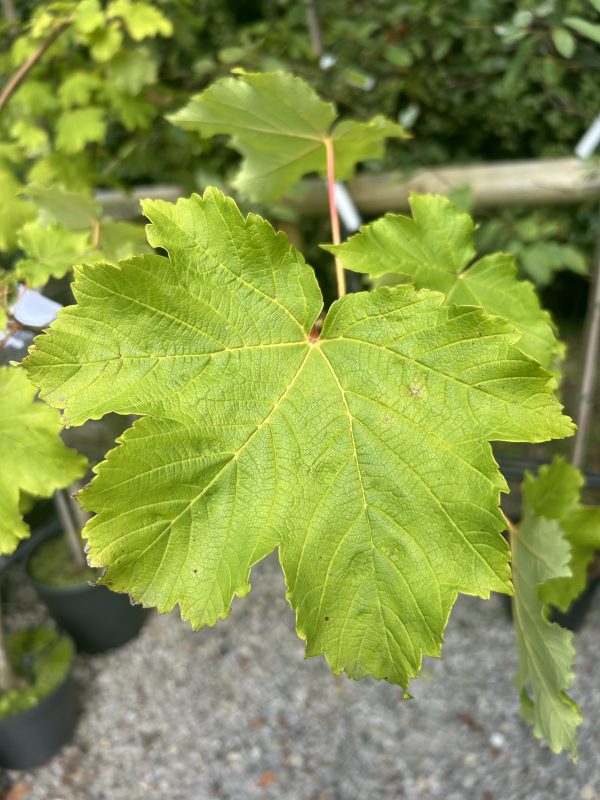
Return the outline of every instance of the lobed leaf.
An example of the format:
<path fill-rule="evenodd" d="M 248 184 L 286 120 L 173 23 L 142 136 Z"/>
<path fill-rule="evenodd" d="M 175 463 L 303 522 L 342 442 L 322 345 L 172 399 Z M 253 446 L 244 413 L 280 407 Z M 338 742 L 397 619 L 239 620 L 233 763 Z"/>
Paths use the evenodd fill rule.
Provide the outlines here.
<path fill-rule="evenodd" d="M 25 257 L 19 260 L 15 266 L 16 279 L 27 283 L 31 288 L 45 285 L 50 277 L 62 278 L 82 256 L 89 252 L 91 248 L 89 232 L 70 231 L 56 224 L 42 226 L 35 222 L 28 222 L 19 230 L 18 241 L 19 247 L 24 251 Z"/>
<path fill-rule="evenodd" d="M 86 460 L 76 452 L 65 447 L 60 438 L 60 426 L 57 413 L 43 404 L 34 401 L 35 391 L 21 368 L 9 367 L 0 367 L 0 450 L 2 461 L 2 470 L 0 480 L 0 555 L 11 553 L 22 539 L 29 535 L 29 530 L 19 511 L 20 492 L 42 497 L 50 496 L 56 489 L 66 486 L 82 476 L 86 468 Z"/>
<path fill-rule="evenodd" d="M 511 528 L 512 567 L 515 592 L 513 603 L 513 614 L 519 657 L 519 668 L 516 681 L 521 697 L 521 715 L 533 728 L 534 736 L 546 739 L 552 751 L 557 753 L 567 749 L 577 761 L 576 730 L 581 721 L 579 708 L 566 693 L 573 681 L 573 664 L 575 655 L 571 632 L 548 620 L 548 608 L 543 601 L 543 592 L 552 582 L 572 579 L 570 544 L 558 520 L 538 515 L 546 504 L 552 509 L 557 507 L 557 500 L 545 492 L 564 470 L 565 462 L 556 462 L 537 481 L 528 476 L 524 490 L 524 516 L 518 528 Z M 572 501 L 573 493 L 559 485 L 564 503 Z"/>
<path fill-rule="evenodd" d="M 586 587 L 588 569 L 596 550 L 600 550 L 600 507 L 585 506 L 580 503 L 580 496 L 584 481 L 581 472 L 560 457 L 556 457 L 551 465 L 541 467 L 536 478 L 527 472 L 523 485 L 523 497 L 525 505 L 535 516 L 557 521 L 570 548 L 569 575 L 549 580 L 539 589 L 542 600 L 565 612 Z"/>
<path fill-rule="evenodd" d="M 398 124 L 379 116 L 366 123 L 344 121 L 334 126 L 337 113 L 334 105 L 320 99 L 311 87 L 299 78 L 282 72 L 250 73 L 239 71 L 236 77 L 220 79 L 196 96 L 182 109 L 168 118 L 172 123 L 187 130 L 193 130 L 208 138 L 222 133 L 231 137 L 230 145 L 243 156 L 242 167 L 234 183 L 243 194 L 254 200 L 263 201 L 278 199 L 302 176 L 313 171 L 326 175 L 326 159 L 325 140 L 333 140 L 337 179 L 348 178 L 358 162 L 382 156 L 385 138 L 408 138 L 406 131 Z"/>
<path fill-rule="evenodd" d="M 248 593 L 251 566 L 277 546 L 300 636 L 306 639 L 307 655 L 323 653 L 334 670 L 358 678 L 368 674 L 406 686 L 419 669 L 423 654 L 439 655 L 446 620 L 458 591 L 486 597 L 492 591 L 510 592 L 509 555 L 497 502 L 505 486 L 490 449 L 491 440 L 534 441 L 570 435 L 572 426 L 553 397 L 550 375 L 513 346 L 517 337 L 511 325 L 471 307 L 443 306 L 442 294 L 400 286 L 347 296 L 332 305 L 317 340 L 311 331 L 324 303 L 312 270 L 284 236 L 255 214 L 243 218 L 234 203 L 215 190 L 176 203 L 144 202 L 150 244 L 166 249 L 168 257 L 149 255 L 112 265 L 78 267 L 73 290 L 78 304 L 62 311 L 48 333 L 38 338 L 27 360 L 28 374 L 50 404 L 63 409 L 66 424 L 79 424 L 110 412 L 142 415 L 112 451 L 83 495 L 84 506 L 97 514 L 86 526 L 91 564 L 106 567 L 106 584 L 164 612 L 178 606 L 197 629 L 228 615 L 233 598 Z"/>
<path fill-rule="evenodd" d="M 473 239 L 475 227 L 471 216 L 457 210 L 446 197 L 432 195 L 412 195 L 411 200 L 412 217 L 390 214 L 361 228 L 360 232 L 341 245 L 324 247 L 339 258 L 346 269 L 377 276 L 394 273 L 409 277 L 417 288 L 427 288 L 444 292 L 447 303 L 478 306 L 489 313 L 503 317 L 513 323 L 521 335 L 519 348 L 547 368 L 551 368 L 560 349 L 549 314 L 542 309 L 532 284 L 518 279 L 514 257 L 507 254 L 488 255 L 473 263 L 476 254 Z"/>

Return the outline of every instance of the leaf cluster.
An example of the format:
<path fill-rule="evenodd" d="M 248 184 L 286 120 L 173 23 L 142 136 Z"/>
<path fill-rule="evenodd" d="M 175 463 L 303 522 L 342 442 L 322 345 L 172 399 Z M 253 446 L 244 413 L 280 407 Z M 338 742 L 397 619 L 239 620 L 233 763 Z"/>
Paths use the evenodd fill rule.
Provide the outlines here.
<path fill-rule="evenodd" d="M 586 586 L 587 571 L 595 551 L 600 549 L 600 508 L 582 505 L 579 498 L 584 479 L 579 471 L 559 457 L 552 464 L 541 468 L 536 478 L 527 473 L 523 486 L 523 515 L 519 526 L 511 528 L 512 567 L 515 590 L 513 612 L 519 657 L 517 683 L 521 698 L 521 714 L 532 727 L 535 735 L 546 739 L 554 753 L 567 748 L 576 761 L 577 753 L 575 734 L 581 719 L 579 708 L 566 693 L 573 681 L 574 650 L 571 633 L 550 620 L 551 606 L 566 611 Z"/>

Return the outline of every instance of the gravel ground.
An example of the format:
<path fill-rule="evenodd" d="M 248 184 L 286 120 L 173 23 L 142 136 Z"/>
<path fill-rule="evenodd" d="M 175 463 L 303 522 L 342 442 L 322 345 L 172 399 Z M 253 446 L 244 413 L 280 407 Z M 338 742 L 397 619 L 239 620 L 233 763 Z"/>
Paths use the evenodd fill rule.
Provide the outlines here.
<path fill-rule="evenodd" d="M 176 615 L 152 616 L 138 639 L 121 649 L 102 656 L 80 657 L 76 672 L 83 708 L 76 740 L 48 765 L 30 773 L 9 772 L 1 778 L 11 800 L 204 800 L 219 798 L 230 800 L 384 800 L 388 798 L 430 800 L 594 800 L 600 797 L 600 673 L 593 668 L 600 658 L 600 591 L 584 629 L 577 636 L 578 654 L 575 696 L 582 705 L 586 719 L 580 731 L 580 763 L 574 766 L 566 756 L 555 756 L 531 736 L 517 716 L 517 698 L 512 683 L 516 662 L 512 631 L 497 597 L 488 603 L 464 597 L 459 600 L 448 628 L 443 660 L 428 660 L 421 678 L 412 684 L 413 700 L 403 702 L 399 688 L 367 679 L 359 683 L 332 676 L 322 659 L 303 660 L 303 643 L 294 635 L 293 614 L 284 599 L 283 582 L 276 562 L 272 557 L 255 568 L 252 595 L 235 603 L 230 620 L 195 635 Z"/>

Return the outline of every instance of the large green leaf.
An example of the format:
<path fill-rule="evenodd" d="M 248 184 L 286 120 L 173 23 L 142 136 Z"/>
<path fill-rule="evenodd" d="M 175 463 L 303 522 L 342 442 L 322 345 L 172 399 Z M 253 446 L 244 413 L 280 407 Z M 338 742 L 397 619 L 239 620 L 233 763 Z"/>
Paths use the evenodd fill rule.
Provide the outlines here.
<path fill-rule="evenodd" d="M 338 255 L 346 269 L 367 273 L 376 276 L 395 273 L 409 277 L 418 288 L 427 288 L 444 292 L 448 303 L 479 306 L 490 314 L 502 316 L 512 322 L 521 334 L 519 348 L 548 368 L 552 366 L 559 348 L 549 314 L 542 309 L 532 284 L 518 279 L 514 257 L 507 254 L 497 254 L 484 257 L 473 263 L 476 254 L 473 239 L 475 226 L 469 214 L 458 211 L 445 196 L 413 195 L 411 199 L 412 217 L 390 214 L 361 228 L 360 232 L 341 245 L 324 248 Z"/>
<path fill-rule="evenodd" d="M 12 552 L 20 541 L 28 536 L 29 530 L 19 511 L 19 501 L 21 492 L 43 497 L 51 495 L 55 489 L 65 486 L 79 478 L 85 472 L 86 462 L 82 456 L 64 446 L 59 436 L 61 428 L 57 413 L 43 404 L 34 401 L 35 391 L 21 368 L 9 367 L 0 367 L 0 449 L 1 457 L 0 490 L 0 555 Z"/>
<path fill-rule="evenodd" d="M 244 219 L 233 202 L 214 190 L 177 203 L 145 202 L 150 244 L 166 249 L 170 257 L 146 256 L 111 265 L 77 267 L 74 291 L 78 305 L 61 311 L 50 332 L 37 338 L 26 366 L 48 403 L 64 409 L 65 423 L 77 425 L 110 412 L 145 415 L 126 432 L 82 497 L 85 507 L 98 513 L 86 526 L 91 564 L 106 567 L 105 583 L 165 612 L 178 604 L 196 628 L 227 616 L 233 598 L 248 593 L 250 567 L 278 545 L 300 636 L 307 639 L 307 654 L 324 653 L 332 668 L 356 678 L 369 674 L 405 685 L 419 670 L 422 654 L 438 655 L 448 614 L 459 591 L 485 597 L 492 591 L 510 591 L 510 575 L 498 495 L 506 487 L 493 458 L 489 440 L 535 441 L 572 433 L 550 389 L 550 375 L 512 346 L 516 338 L 513 327 L 474 308 L 442 307 L 443 295 L 402 286 L 346 296 L 331 307 L 318 340 L 311 333 L 323 303 L 313 272 L 280 232 L 254 214 Z"/>
<path fill-rule="evenodd" d="M 561 507 L 567 513 L 575 507 L 578 498 L 577 471 L 558 459 L 550 468 L 543 468 L 540 478 L 527 477 L 523 491 L 524 513 L 520 526 L 511 529 L 512 566 L 515 591 L 513 613 L 519 656 L 517 684 L 521 694 L 521 713 L 525 720 L 532 725 L 535 736 L 546 739 L 553 752 L 569 750 L 576 760 L 577 754 L 575 735 L 582 718 L 578 708 L 566 693 L 573 681 L 574 651 L 571 632 L 548 620 L 548 608 L 544 601 L 544 591 L 549 586 L 572 579 L 570 543 L 556 515 Z"/>
<path fill-rule="evenodd" d="M 378 116 L 368 122 L 343 121 L 332 128 L 337 116 L 335 106 L 320 99 L 311 87 L 299 78 L 282 72 L 256 73 L 242 72 L 235 77 L 221 79 L 196 96 L 182 109 L 168 119 L 184 129 L 196 131 L 207 138 L 222 133 L 231 137 L 230 145 L 245 158 L 235 183 L 240 191 L 252 199 L 265 201 L 279 198 L 302 176 L 311 172 L 326 174 L 326 140 L 331 139 L 334 146 L 336 177 L 342 179 L 349 177 L 358 162 L 383 156 L 384 140 L 391 137 L 407 138 L 408 134 L 400 125 Z"/>
<path fill-rule="evenodd" d="M 526 474 L 523 486 L 523 497 L 525 506 L 536 516 L 557 521 L 570 547 L 569 575 L 549 580 L 540 588 L 540 596 L 546 602 L 565 612 L 587 585 L 587 572 L 595 551 L 600 549 L 600 507 L 585 506 L 580 503 L 580 495 L 584 480 L 581 472 L 560 457 L 556 457 L 551 465 L 541 467 L 535 479 L 531 474 Z"/>

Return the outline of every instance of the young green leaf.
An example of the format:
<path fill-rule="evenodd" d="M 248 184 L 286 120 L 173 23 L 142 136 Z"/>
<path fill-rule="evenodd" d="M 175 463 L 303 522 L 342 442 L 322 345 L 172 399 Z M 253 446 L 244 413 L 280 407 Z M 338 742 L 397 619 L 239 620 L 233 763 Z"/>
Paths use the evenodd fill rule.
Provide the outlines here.
<path fill-rule="evenodd" d="M 151 251 L 146 239 L 144 226 L 126 222 L 103 221 L 100 227 L 99 238 L 100 255 L 95 256 L 95 260 L 106 260 L 113 263 L 133 255 L 140 255 Z"/>
<path fill-rule="evenodd" d="M 67 191 L 54 186 L 50 188 L 29 185 L 24 193 L 31 198 L 37 207 L 51 216 L 52 220 L 68 230 L 90 230 L 100 219 L 102 212 L 102 207 L 98 202 L 88 195 L 80 193 Z"/>
<path fill-rule="evenodd" d="M 65 447 L 60 438 L 60 426 L 57 413 L 45 405 L 34 400 L 35 392 L 22 369 L 13 367 L 0 367 L 0 452 L 2 456 L 2 469 L 0 481 L 0 555 L 11 553 L 22 539 L 28 537 L 29 531 L 19 512 L 19 501 L 21 492 L 43 497 L 49 496 L 57 489 L 72 483 L 86 471 L 86 460 L 74 451 Z"/>
<path fill-rule="evenodd" d="M 524 517 L 518 528 L 511 528 L 514 588 L 513 613 L 519 656 L 517 684 L 521 694 L 521 713 L 538 738 L 545 738 L 553 752 L 569 750 L 576 761 L 577 755 L 575 735 L 582 718 L 578 708 L 566 693 L 573 681 L 574 651 L 571 632 L 548 620 L 548 595 L 554 601 L 557 586 L 573 580 L 571 546 L 561 520 L 578 510 L 578 499 L 581 482 L 579 472 L 558 458 L 550 467 L 543 467 L 537 480 L 527 474 L 523 490 Z M 596 515 L 596 526 L 600 519 Z"/>
<path fill-rule="evenodd" d="M 154 4 L 140 0 L 113 0 L 108 6 L 107 15 L 109 19 L 119 18 L 123 20 L 129 34 L 134 40 L 139 41 L 146 38 L 158 36 L 169 37 L 173 32 L 173 27 L 171 22 Z"/>
<path fill-rule="evenodd" d="M 476 254 L 473 239 L 475 226 L 471 216 L 457 210 L 446 197 L 431 195 L 412 195 L 411 200 L 412 217 L 390 214 L 361 228 L 360 232 L 341 245 L 323 247 L 339 258 L 346 269 L 378 276 L 390 273 L 397 273 L 411 278 L 417 288 L 427 288 L 443 292 L 447 303 L 478 306 L 488 313 L 503 317 L 511 322 L 521 334 L 518 348 L 547 368 L 551 367 L 560 349 L 549 314 L 542 309 L 532 284 L 517 278 L 517 268 L 513 257 L 505 253 L 486 256 L 473 263 Z"/>
<path fill-rule="evenodd" d="M 2 199 L 2 204 L 0 212 L 0 251 L 10 251 L 16 245 L 18 231 L 23 224 L 35 217 L 35 209 L 33 205 L 20 197 L 22 187 L 10 172 L 0 167 L 0 195 Z"/>
<path fill-rule="evenodd" d="M 105 112 L 101 107 L 89 107 L 63 111 L 56 124 L 56 139 L 55 143 L 58 150 L 68 154 L 73 154 L 81 151 L 90 143 L 103 141 L 106 135 L 107 124 L 105 116 Z"/>
<path fill-rule="evenodd" d="M 177 604 L 196 628 L 227 616 L 233 598 L 248 593 L 251 566 L 278 546 L 300 637 L 307 638 L 307 655 L 323 653 L 334 670 L 358 678 L 368 674 L 405 685 L 419 670 L 422 654 L 439 655 L 445 623 L 458 591 L 486 597 L 492 591 L 509 591 L 510 576 L 498 496 L 506 487 L 493 458 L 489 440 L 534 441 L 569 435 L 573 429 L 552 395 L 550 375 L 512 346 L 517 336 L 511 326 L 474 308 L 442 307 L 443 295 L 402 286 L 346 296 L 332 305 L 317 340 L 312 332 L 323 301 L 313 272 L 284 236 L 255 214 L 243 218 L 234 203 L 215 190 L 176 203 L 145 202 L 150 244 L 167 250 L 169 257 L 145 256 L 120 263 L 77 268 L 74 289 L 77 306 L 63 310 L 47 335 L 39 336 L 26 362 L 29 374 L 50 404 L 64 409 L 65 422 L 76 425 L 111 412 L 145 415 L 123 436 L 83 495 L 84 506 L 98 513 L 86 526 L 91 564 L 106 566 L 105 583 L 165 612 Z"/>
<path fill-rule="evenodd" d="M 600 550 L 600 507 L 583 506 L 580 502 L 580 495 L 584 480 L 580 471 L 561 458 L 557 456 L 551 466 L 541 466 L 537 477 L 526 474 L 523 486 L 523 498 L 527 508 L 536 516 L 557 521 L 570 548 L 569 575 L 547 581 L 540 589 L 540 597 L 546 602 L 565 612 L 587 585 L 587 572 L 595 551 Z"/>
<path fill-rule="evenodd" d="M 252 200 L 265 201 L 278 199 L 302 176 L 311 172 L 326 174 L 326 140 L 333 140 L 337 179 L 350 178 L 355 165 L 363 160 L 382 157 L 385 138 L 408 138 L 406 131 L 398 124 L 379 116 L 367 122 L 344 121 L 334 126 L 337 113 L 334 105 L 320 99 L 311 87 L 299 78 L 282 72 L 260 73 L 240 73 L 235 77 L 221 79 L 193 98 L 185 107 L 169 118 L 172 123 L 187 130 L 193 130 L 208 138 L 221 133 L 231 137 L 230 145 L 245 158 L 234 185 Z"/>
<path fill-rule="evenodd" d="M 91 246 L 89 232 L 74 232 L 55 224 L 43 226 L 34 221 L 23 226 L 19 232 L 18 244 L 25 254 L 25 258 L 19 260 L 15 266 L 16 279 L 26 282 L 31 288 L 45 285 L 50 277 L 61 278 L 86 254 L 90 252 Z"/>

